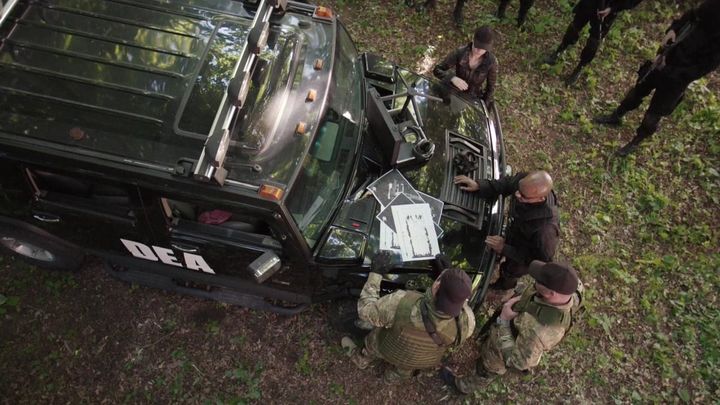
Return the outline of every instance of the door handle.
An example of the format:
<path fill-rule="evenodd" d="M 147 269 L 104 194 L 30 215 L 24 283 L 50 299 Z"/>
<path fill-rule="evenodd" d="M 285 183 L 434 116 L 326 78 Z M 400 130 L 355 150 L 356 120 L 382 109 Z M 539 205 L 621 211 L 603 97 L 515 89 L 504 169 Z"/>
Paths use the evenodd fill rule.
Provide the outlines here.
<path fill-rule="evenodd" d="M 181 244 L 177 243 L 171 243 L 171 247 L 177 250 L 188 253 L 196 253 L 198 252 L 198 248 L 191 246 Z"/>
<path fill-rule="evenodd" d="M 62 220 L 58 217 L 53 215 L 45 214 L 33 214 L 33 218 L 39 221 L 47 223 L 58 223 Z"/>

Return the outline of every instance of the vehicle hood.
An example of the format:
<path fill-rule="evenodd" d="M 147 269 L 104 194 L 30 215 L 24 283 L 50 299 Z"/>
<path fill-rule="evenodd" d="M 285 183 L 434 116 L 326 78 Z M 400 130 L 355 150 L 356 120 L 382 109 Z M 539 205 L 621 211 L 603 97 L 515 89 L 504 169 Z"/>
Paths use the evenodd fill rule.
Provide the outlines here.
<path fill-rule="evenodd" d="M 440 251 L 450 257 L 454 265 L 470 271 L 476 271 L 489 261 L 490 254 L 485 247 L 484 240 L 488 233 L 499 233 L 502 213 L 498 202 L 481 200 L 477 195 L 461 191 L 452 181 L 458 170 L 453 161 L 455 156 L 469 152 L 477 160 L 478 168 L 470 174 L 474 179 L 497 178 L 504 169 L 499 124 L 488 118 L 488 112 L 482 104 L 474 102 L 457 93 L 438 82 L 404 70 L 397 71 L 416 92 L 414 114 L 420 117 L 421 127 L 425 135 L 435 146 L 434 155 L 425 163 L 397 168 L 416 190 L 443 201 L 444 207 L 440 227 L 443 233 L 438 239 Z M 335 222 L 336 226 L 367 235 L 368 241 L 364 254 L 365 265 L 379 249 L 380 223 L 375 217 L 382 208 L 371 194 L 358 190 L 357 197 L 346 200 Z M 398 263 L 397 267 L 421 271 L 428 268 L 428 261 Z M 378 178 L 391 169 L 387 167 L 377 173 Z M 372 142 L 372 134 L 367 134 L 367 141 Z M 401 88 L 392 90 L 397 93 L 406 90 Z"/>

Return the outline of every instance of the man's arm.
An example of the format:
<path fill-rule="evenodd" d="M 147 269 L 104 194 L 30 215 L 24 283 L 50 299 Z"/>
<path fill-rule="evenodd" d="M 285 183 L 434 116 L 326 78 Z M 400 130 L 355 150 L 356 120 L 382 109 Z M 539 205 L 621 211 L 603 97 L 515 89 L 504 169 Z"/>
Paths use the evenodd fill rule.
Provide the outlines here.
<path fill-rule="evenodd" d="M 382 276 L 379 274 L 371 272 L 361 292 L 358 302 L 358 312 L 359 318 L 370 323 L 376 327 L 388 327 L 392 325 L 397 307 L 400 301 L 405 294 L 405 291 L 399 290 L 391 294 L 381 297 L 379 295 Z"/>
<path fill-rule="evenodd" d="M 525 370 L 537 366 L 543 353 L 545 348 L 542 342 L 533 330 L 520 330 L 517 338 L 513 337 L 509 324 L 505 325 L 499 325 L 499 338 L 500 346 L 506 367 L 510 367 L 520 370 Z"/>
<path fill-rule="evenodd" d="M 528 174 L 522 171 L 521 173 L 508 177 L 509 176 L 502 177 L 498 180 L 482 180 L 478 182 L 479 187 L 478 194 L 483 198 L 491 200 L 501 196 L 505 197 L 510 195 L 517 191 L 519 186 L 518 184 L 520 180 Z"/>
<path fill-rule="evenodd" d="M 697 20 L 698 16 L 697 15 L 697 9 L 691 9 L 685 13 L 679 18 L 674 20 L 671 24 L 666 33 L 672 31 L 676 34 L 684 27 L 688 24 L 693 22 Z"/>

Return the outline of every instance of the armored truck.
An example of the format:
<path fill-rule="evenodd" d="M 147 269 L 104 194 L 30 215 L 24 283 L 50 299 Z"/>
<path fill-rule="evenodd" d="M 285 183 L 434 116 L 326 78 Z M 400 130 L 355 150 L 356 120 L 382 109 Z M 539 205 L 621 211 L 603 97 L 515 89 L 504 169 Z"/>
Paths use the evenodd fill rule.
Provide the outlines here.
<path fill-rule="evenodd" d="M 259 309 L 294 314 L 317 302 L 357 294 L 367 277 L 372 256 L 380 250 L 395 249 L 397 259 L 382 288 L 417 288 L 430 273 L 432 253 L 442 252 L 473 278 L 473 304 L 482 300 L 496 257 L 483 243 L 487 234 L 499 234 L 503 221 L 503 201 L 485 201 L 454 186 L 453 177 L 461 172 L 475 179 L 496 179 L 505 174 L 505 158 L 498 112 L 436 81 L 408 71 L 376 55 L 359 53 L 346 29 L 330 8 L 292 1 L 172 0 L 3 0 L 0 24 L 0 245 L 5 251 L 46 269 L 77 270 L 90 255 L 101 258 L 110 275 L 121 280 Z M 404 215 L 393 222 L 381 213 Z M 394 211 L 401 204 L 412 211 Z"/>

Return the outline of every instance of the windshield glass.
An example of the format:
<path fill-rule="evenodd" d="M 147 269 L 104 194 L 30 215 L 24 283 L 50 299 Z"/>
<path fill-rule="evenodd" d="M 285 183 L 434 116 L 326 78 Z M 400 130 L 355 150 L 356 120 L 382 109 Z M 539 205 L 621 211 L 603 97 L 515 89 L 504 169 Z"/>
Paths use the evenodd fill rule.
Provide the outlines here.
<path fill-rule="evenodd" d="M 330 91 L 328 108 L 286 201 L 288 207 L 310 247 L 314 247 L 325 225 L 330 221 L 333 210 L 338 206 L 353 166 L 355 149 L 359 138 L 360 122 L 362 111 L 362 78 L 357 51 L 344 27 L 338 25 L 338 37 Z"/>

